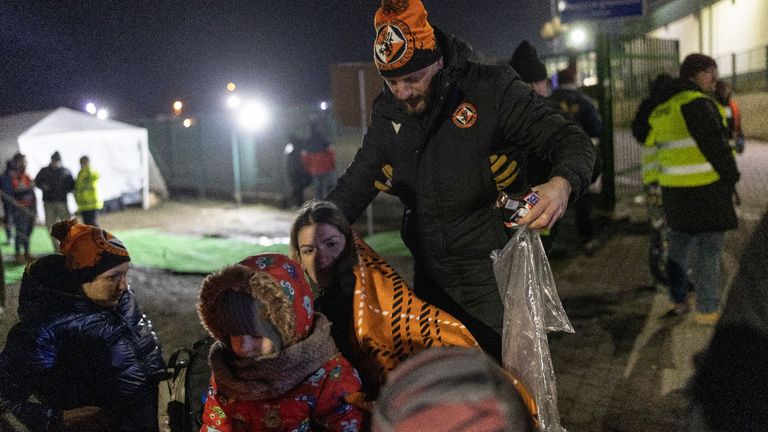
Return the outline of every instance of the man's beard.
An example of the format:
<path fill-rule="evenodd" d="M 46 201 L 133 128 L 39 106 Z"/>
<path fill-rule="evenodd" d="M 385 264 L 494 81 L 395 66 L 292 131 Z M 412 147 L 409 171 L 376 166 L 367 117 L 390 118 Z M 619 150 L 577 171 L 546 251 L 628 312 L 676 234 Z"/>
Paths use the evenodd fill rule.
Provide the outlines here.
<path fill-rule="evenodd" d="M 409 101 L 402 101 L 398 100 L 398 103 L 400 106 L 407 114 L 415 116 L 421 116 L 426 110 L 427 106 L 427 102 L 426 98 L 422 96 L 418 96 L 418 97 L 410 99 Z M 410 101 L 411 103 L 407 103 Z"/>

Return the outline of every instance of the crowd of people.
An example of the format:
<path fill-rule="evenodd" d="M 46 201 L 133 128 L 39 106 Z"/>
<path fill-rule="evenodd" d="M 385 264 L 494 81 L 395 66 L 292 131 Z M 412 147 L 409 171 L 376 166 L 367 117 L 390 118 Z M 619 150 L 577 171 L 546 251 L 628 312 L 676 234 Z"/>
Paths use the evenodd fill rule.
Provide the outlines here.
<path fill-rule="evenodd" d="M 600 173 L 599 151 L 591 138 L 600 138 L 603 125 L 593 102 L 577 89 L 574 69 L 558 72 L 559 87 L 550 94 L 546 70 L 529 42 L 520 44 L 508 66 L 475 63 L 469 45 L 431 25 L 421 1 L 383 1 L 375 16 L 374 61 L 386 86 L 374 103 L 371 125 L 352 163 L 337 181 L 332 147 L 313 122 L 309 140 L 292 139 L 291 166 L 307 170 L 290 194 L 298 211 L 290 233 L 290 256 L 269 253 L 250 256 L 204 278 L 196 306 L 202 325 L 215 340 L 209 352 L 210 384 L 203 395 L 202 431 L 268 430 L 381 431 L 533 431 L 538 425 L 536 405 L 525 378 L 501 367 L 504 311 L 489 254 L 505 246 L 511 235 L 509 220 L 533 230 L 551 230 L 574 202 L 585 245 L 594 237 L 589 208 L 577 204 Z M 165 378 L 162 347 L 127 283 L 130 255 L 120 240 L 96 225 L 98 175 L 84 155 L 76 178 L 63 166 L 57 151 L 33 181 L 26 172 L 25 155 L 17 154 L 6 169 L 10 189 L 3 189 L 3 204 L 13 220 L 17 261 L 29 260 L 29 236 L 36 217 L 34 187 L 42 189 L 46 220 L 57 252 L 34 261 L 25 269 L 19 296 L 19 322 L 12 328 L 0 357 L 0 407 L 32 430 L 158 431 L 158 383 Z M 636 118 L 633 131 L 646 150 L 644 179 L 664 222 L 658 228 L 652 269 L 658 284 L 669 288 L 673 315 L 689 312 L 689 261 L 696 277 L 696 321 L 711 326 L 719 321 L 719 261 L 726 231 L 737 226 L 732 197 L 739 175 L 728 140 L 743 141 L 741 131 L 729 128 L 725 107 L 714 99 L 718 65 L 707 56 L 693 53 L 682 62 L 679 78 L 660 77 Z M 404 204 L 401 237 L 415 260 L 412 289 L 350 227 L 380 191 L 395 196 Z M 707 409 L 718 404 L 698 379 L 696 417 L 717 431 L 717 418 Z M 527 215 L 514 214 L 495 205 L 500 193 L 530 199 Z M 73 191 L 84 223 L 72 220 L 65 200 Z M 314 181 L 317 199 L 303 204 L 303 187 Z M 723 349 L 703 359 L 699 377 L 714 373 L 705 363 Z M 738 124 L 738 110 L 731 107 L 731 124 Z"/>
<path fill-rule="evenodd" d="M 30 238 L 37 219 L 37 199 L 34 188 L 41 190 L 45 224 L 49 232 L 57 221 L 68 221 L 72 216 L 68 203 L 68 194 L 74 194 L 78 213 L 86 225 L 98 226 L 97 213 L 104 206 L 98 192 L 99 173 L 91 168 L 88 156 L 81 156 L 80 161 L 81 168 L 75 179 L 69 169 L 63 166 L 60 153 L 56 151 L 51 155 L 49 165 L 42 168 L 33 179 L 27 171 L 27 158 L 23 153 L 17 153 L 6 163 L 6 167 L 0 178 L 0 191 L 2 202 L 5 243 L 14 245 L 16 263 L 27 263 L 31 261 Z M 58 251 L 58 240 L 51 235 L 53 250 Z"/>

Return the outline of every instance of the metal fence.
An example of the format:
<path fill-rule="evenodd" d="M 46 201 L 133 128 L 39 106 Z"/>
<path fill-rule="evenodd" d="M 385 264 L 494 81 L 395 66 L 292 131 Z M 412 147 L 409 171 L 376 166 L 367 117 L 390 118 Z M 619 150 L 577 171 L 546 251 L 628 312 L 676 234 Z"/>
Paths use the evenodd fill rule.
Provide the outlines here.
<path fill-rule="evenodd" d="M 631 135 L 631 124 L 638 106 L 648 93 L 650 83 L 660 72 L 676 76 L 679 63 L 678 41 L 641 37 L 625 37 L 614 35 L 599 35 L 595 51 L 568 52 L 545 57 L 544 62 L 550 76 L 554 76 L 556 72 L 575 62 L 578 82 L 582 91 L 597 100 L 600 113 L 604 122 L 604 133 L 600 140 L 600 150 L 604 161 L 600 187 L 601 205 L 612 210 L 618 202 L 631 199 L 642 191 L 641 164 L 641 148 Z"/>
<path fill-rule="evenodd" d="M 720 77 L 729 79 L 733 88 L 738 92 L 744 92 L 768 89 L 768 46 L 761 46 L 745 51 L 732 53 L 717 57 L 718 69 Z"/>
<path fill-rule="evenodd" d="M 150 148 L 158 166 L 165 179 L 171 194 L 193 195 L 199 197 L 231 198 L 236 200 L 238 193 L 242 199 L 264 199 L 281 202 L 287 194 L 288 181 L 285 166 L 284 150 L 291 134 L 305 139 L 309 134 L 311 120 L 320 121 L 322 133 L 333 143 L 337 138 L 338 129 L 330 110 L 325 111 L 309 106 L 295 106 L 273 110 L 270 125 L 260 132 L 246 132 L 238 128 L 230 114 L 210 114 L 193 118 L 190 126 L 184 126 L 182 118 L 167 118 L 138 121 L 138 124 L 148 129 Z"/>
<path fill-rule="evenodd" d="M 661 73 L 675 75 L 679 62 L 679 46 L 677 41 L 644 37 L 627 38 L 608 35 L 602 35 L 598 38 L 597 49 L 600 110 L 605 123 L 604 132 L 600 143 L 611 143 L 611 145 L 601 145 L 604 162 L 603 181 L 603 198 L 608 207 L 612 208 L 619 202 L 630 200 L 642 192 L 641 157 L 641 147 L 631 134 L 631 124 L 638 106 L 648 94 L 651 81 Z"/>

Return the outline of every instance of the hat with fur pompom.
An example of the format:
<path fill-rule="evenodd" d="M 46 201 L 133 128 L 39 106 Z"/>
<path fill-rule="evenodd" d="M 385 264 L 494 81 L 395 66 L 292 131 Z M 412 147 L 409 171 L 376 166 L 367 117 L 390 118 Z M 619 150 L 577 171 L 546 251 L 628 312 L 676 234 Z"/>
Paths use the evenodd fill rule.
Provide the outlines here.
<path fill-rule="evenodd" d="M 51 227 L 51 235 L 58 240 L 60 253 L 65 257 L 65 267 L 71 271 L 74 281 L 80 284 L 92 281 L 100 274 L 130 260 L 128 252 L 122 242 L 110 233 L 98 227 L 79 223 L 75 219 L 67 221 L 58 221 Z"/>
<path fill-rule="evenodd" d="M 421 0 L 382 0 L 381 6 L 376 12 L 374 20 L 375 33 L 374 52 L 375 63 L 381 75 L 386 78 L 405 75 L 424 68 L 439 60 L 442 54 L 437 43 L 434 30 L 427 20 L 427 13 Z"/>
<path fill-rule="evenodd" d="M 198 314 L 206 330 L 215 338 L 229 344 L 229 336 L 246 334 L 267 337 L 280 350 L 306 338 L 314 324 L 313 296 L 299 265 L 284 255 L 267 253 L 252 256 L 206 277 L 202 284 L 197 306 Z"/>

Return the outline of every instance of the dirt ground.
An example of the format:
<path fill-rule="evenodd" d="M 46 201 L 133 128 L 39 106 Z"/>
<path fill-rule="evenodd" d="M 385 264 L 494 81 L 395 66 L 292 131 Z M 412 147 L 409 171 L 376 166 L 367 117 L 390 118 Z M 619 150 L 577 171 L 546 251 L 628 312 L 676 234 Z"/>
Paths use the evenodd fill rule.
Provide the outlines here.
<path fill-rule="evenodd" d="M 99 221 L 102 226 L 109 230 L 144 228 L 156 228 L 163 232 L 218 237 L 287 237 L 295 212 L 264 205 L 243 205 L 239 206 L 221 201 L 175 200 L 163 202 L 147 210 L 136 208 L 129 208 L 123 211 L 101 214 Z"/>
<path fill-rule="evenodd" d="M 129 208 L 123 211 L 103 214 L 99 216 L 100 225 L 111 231 L 142 228 L 157 228 L 163 232 L 215 237 L 254 238 L 262 236 L 287 238 L 294 213 L 260 205 L 246 205 L 238 207 L 223 202 L 205 201 L 169 201 L 146 210 L 138 208 Z M 143 311 L 152 321 L 162 344 L 166 358 L 176 348 L 188 346 L 205 335 L 196 313 L 195 304 L 197 294 L 204 275 L 200 274 L 180 274 L 157 269 L 135 267 L 130 270 L 128 277 L 130 286 L 135 292 Z M 12 284 L 7 287 L 5 313 L 0 315 L 0 346 L 4 346 L 8 330 L 17 320 L 16 312 L 19 284 Z"/>
<path fill-rule="evenodd" d="M 166 233 L 184 234 L 207 237 L 231 238 L 241 240 L 257 240 L 261 237 L 287 239 L 295 212 L 259 204 L 236 205 L 220 201 L 176 200 L 163 202 L 147 210 L 132 208 L 99 215 L 99 225 L 110 231 L 145 228 L 154 228 Z M 144 312 L 152 321 L 163 347 L 166 358 L 177 348 L 190 346 L 206 334 L 200 325 L 195 306 L 196 299 L 204 274 L 185 274 L 136 266 L 131 269 L 128 276 L 130 286 L 134 291 Z M 0 347 L 4 345 L 8 330 L 18 319 L 16 312 L 19 284 L 12 284 L 7 287 L 5 312 L 0 315 Z M 404 258 L 393 257 L 393 266 L 406 270 L 406 277 L 410 267 Z M 387 224 L 377 221 L 376 226 L 381 227 Z"/>

